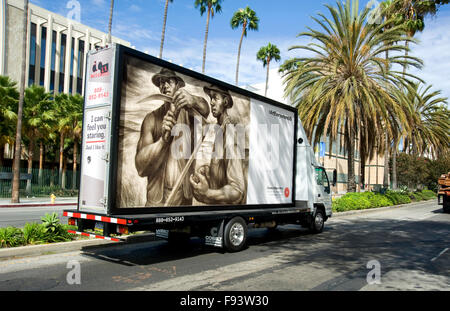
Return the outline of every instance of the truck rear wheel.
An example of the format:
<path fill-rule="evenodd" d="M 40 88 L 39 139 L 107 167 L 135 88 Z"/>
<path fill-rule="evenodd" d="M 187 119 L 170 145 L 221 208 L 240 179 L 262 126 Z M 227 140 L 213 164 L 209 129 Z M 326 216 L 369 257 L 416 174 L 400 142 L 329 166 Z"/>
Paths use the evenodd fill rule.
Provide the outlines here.
<path fill-rule="evenodd" d="M 246 243 L 248 230 L 247 225 L 245 221 L 242 217 L 235 217 L 229 221 L 226 225 L 224 231 L 224 248 L 230 252 L 237 252 L 243 249 Z"/>

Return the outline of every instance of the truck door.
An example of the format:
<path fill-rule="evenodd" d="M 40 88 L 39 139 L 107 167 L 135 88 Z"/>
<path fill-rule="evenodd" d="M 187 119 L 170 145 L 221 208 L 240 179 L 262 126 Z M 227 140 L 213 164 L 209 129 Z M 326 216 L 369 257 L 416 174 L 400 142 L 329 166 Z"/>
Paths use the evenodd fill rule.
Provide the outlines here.
<path fill-rule="evenodd" d="M 331 189 L 327 174 L 324 168 L 318 166 L 315 170 L 317 183 L 317 194 L 316 201 L 323 204 L 326 210 L 326 213 L 328 217 L 331 213 L 332 204 L 331 195 Z"/>

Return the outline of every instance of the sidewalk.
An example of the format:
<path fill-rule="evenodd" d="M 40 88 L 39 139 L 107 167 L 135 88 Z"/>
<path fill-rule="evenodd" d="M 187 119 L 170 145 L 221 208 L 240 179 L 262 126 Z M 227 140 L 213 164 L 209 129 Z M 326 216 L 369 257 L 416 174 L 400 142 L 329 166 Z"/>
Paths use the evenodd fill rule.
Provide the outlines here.
<path fill-rule="evenodd" d="M 72 206 L 76 205 L 78 201 L 78 197 L 56 197 L 54 204 L 51 203 L 51 197 L 43 197 L 29 198 L 23 197 L 25 198 L 20 198 L 20 203 L 11 203 L 11 198 L 0 198 L 0 208 L 9 208 L 26 207 L 49 206 Z"/>

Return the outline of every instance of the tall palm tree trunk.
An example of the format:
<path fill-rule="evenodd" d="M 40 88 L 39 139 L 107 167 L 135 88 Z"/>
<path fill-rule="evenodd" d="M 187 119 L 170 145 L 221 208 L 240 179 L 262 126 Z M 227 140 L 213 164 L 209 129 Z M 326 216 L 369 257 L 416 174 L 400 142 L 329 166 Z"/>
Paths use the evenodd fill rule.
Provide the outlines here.
<path fill-rule="evenodd" d="M 62 189 L 66 189 L 66 178 L 67 164 L 67 160 L 68 159 L 64 158 L 63 163 L 63 168 L 61 176 L 62 177 L 61 180 L 62 180 L 61 187 Z"/>
<path fill-rule="evenodd" d="M 29 144 L 28 157 L 28 168 L 27 172 L 28 174 L 32 174 L 33 159 L 34 153 L 34 141 L 35 140 L 31 139 Z M 27 179 L 26 191 L 27 195 L 31 195 L 31 186 L 32 181 L 31 179 Z"/>
<path fill-rule="evenodd" d="M 406 49 L 405 52 L 405 60 L 406 62 L 406 57 L 408 57 L 409 53 L 408 54 L 409 45 L 409 41 L 406 41 L 405 44 Z M 405 77 L 407 66 L 408 65 L 404 64 L 403 69 L 403 78 Z"/>
<path fill-rule="evenodd" d="M 239 67 L 240 65 L 240 57 L 242 44 L 246 29 L 246 22 L 244 22 L 243 27 L 242 34 L 240 40 L 238 51 L 237 61 L 236 74 L 236 86 L 238 86 Z"/>
<path fill-rule="evenodd" d="M 40 143 L 40 149 L 39 164 L 38 181 L 38 185 L 41 186 L 43 185 L 43 171 L 44 153 L 44 145 L 42 141 Z"/>
<path fill-rule="evenodd" d="M 59 178 L 58 182 L 60 187 L 62 187 L 63 181 L 63 165 L 64 159 L 63 155 L 64 149 L 64 135 L 62 132 L 60 135 L 60 141 L 59 160 Z"/>
<path fill-rule="evenodd" d="M 396 160 L 397 158 L 398 142 L 396 138 L 394 141 L 394 147 L 392 153 L 392 186 L 393 190 L 397 190 L 398 186 L 397 177 L 397 167 Z"/>
<path fill-rule="evenodd" d="M 13 169 L 12 195 L 11 200 L 12 203 L 20 203 L 19 193 L 20 185 L 20 169 L 21 147 L 21 142 L 22 138 L 21 134 L 22 130 L 22 122 L 23 110 L 24 96 L 25 86 L 26 66 L 27 42 L 28 10 L 29 0 L 25 0 L 24 4 L 23 21 L 22 51 L 21 77 L 20 86 L 17 120 L 16 134 L 15 147 Z"/>
<path fill-rule="evenodd" d="M 354 155 L 355 145 L 355 131 L 353 127 L 352 126 L 348 126 L 348 135 L 346 135 L 348 150 L 348 157 L 347 161 L 348 167 L 348 180 L 347 192 L 356 192 L 355 173 L 355 159 Z"/>
<path fill-rule="evenodd" d="M 267 96 L 268 87 L 269 79 L 269 72 L 270 62 L 270 58 L 268 58 L 267 61 L 267 68 L 266 79 L 265 92 L 265 96 Z"/>
<path fill-rule="evenodd" d="M 5 148 L 4 144 L 0 144 L 0 168 L 3 167 L 4 156 Z"/>
<path fill-rule="evenodd" d="M 207 44 L 209 28 L 210 19 L 211 11 L 211 7 L 212 6 L 208 5 L 208 11 L 206 27 L 204 44 L 203 53 L 202 71 L 203 75 L 205 73 L 205 69 L 206 55 Z"/>
<path fill-rule="evenodd" d="M 165 38 L 166 20 L 167 22 L 168 8 L 169 0 L 166 0 L 165 5 L 164 13 L 163 24 L 161 39 L 160 50 L 159 57 L 161 60 L 162 56 L 164 43 Z"/>
<path fill-rule="evenodd" d="M 73 161 L 73 168 L 72 185 L 72 190 L 75 190 L 76 188 L 76 183 L 77 177 L 76 179 L 77 168 L 77 164 L 78 146 L 78 141 L 76 140 L 74 140 Z"/>
<path fill-rule="evenodd" d="M 110 44 L 112 41 L 112 22 L 113 16 L 114 0 L 111 0 L 110 5 L 110 12 L 108 28 L 108 43 Z"/>
<path fill-rule="evenodd" d="M 389 145 L 388 134 L 386 131 L 385 136 L 385 146 L 384 165 L 383 186 L 383 188 L 388 188 L 389 186 Z"/>

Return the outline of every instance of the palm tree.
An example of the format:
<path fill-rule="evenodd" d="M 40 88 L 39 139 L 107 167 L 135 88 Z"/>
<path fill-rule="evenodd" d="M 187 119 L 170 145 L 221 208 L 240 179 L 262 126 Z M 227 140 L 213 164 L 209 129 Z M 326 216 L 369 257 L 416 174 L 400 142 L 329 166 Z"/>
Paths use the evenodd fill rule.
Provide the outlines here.
<path fill-rule="evenodd" d="M 77 160 L 78 152 L 79 142 L 81 138 L 82 130 L 83 108 L 83 104 L 84 100 L 82 96 L 78 94 L 69 97 L 69 104 L 67 108 L 67 115 L 62 119 L 60 121 L 61 126 L 70 129 L 68 132 L 72 137 L 74 145 L 73 150 L 73 172 L 72 189 L 75 189 L 76 185 Z"/>
<path fill-rule="evenodd" d="M 206 52 L 208 36 L 209 28 L 210 18 L 213 18 L 216 13 L 220 13 L 222 10 L 221 4 L 224 0 L 195 0 L 195 7 L 200 9 L 200 13 L 202 17 L 205 12 L 207 12 L 207 18 L 205 36 L 203 52 L 202 71 L 202 73 L 206 73 L 205 72 Z"/>
<path fill-rule="evenodd" d="M 248 6 L 244 9 L 240 9 L 234 13 L 231 21 L 231 25 L 232 29 L 235 29 L 242 25 L 242 32 L 239 45 L 238 51 L 236 71 L 236 85 L 238 85 L 239 68 L 241 49 L 244 36 L 247 37 L 247 29 L 257 31 L 258 29 L 259 18 L 257 17 L 255 12 Z"/>
<path fill-rule="evenodd" d="M 281 59 L 280 55 L 280 51 L 277 47 L 277 46 L 272 44 L 269 42 L 267 46 L 263 47 L 261 47 L 257 54 L 257 59 L 263 62 L 263 66 L 267 68 L 266 79 L 265 92 L 265 96 L 267 96 L 268 85 L 269 79 L 269 72 L 270 62 L 273 60 L 278 61 Z"/>
<path fill-rule="evenodd" d="M 411 130 L 404 136 L 404 150 L 408 150 L 411 154 L 422 155 L 426 154 L 438 158 L 440 154 L 447 152 L 450 146 L 450 111 L 446 106 L 447 102 L 447 98 L 441 97 L 441 91 L 432 91 L 432 85 L 426 87 L 418 82 L 402 89 L 402 92 L 399 92 L 398 100 L 403 102 L 408 107 L 410 119 L 408 120 L 411 125 Z"/>
<path fill-rule="evenodd" d="M 416 34 L 414 33 L 423 31 L 425 26 L 424 20 L 427 15 L 435 16 L 440 6 L 444 4 L 448 4 L 450 0 L 433 0 L 429 1 L 417 0 L 387 0 L 383 4 L 385 14 L 391 17 L 396 25 L 403 25 L 408 36 L 412 37 Z M 394 140 L 392 156 L 392 179 L 393 189 L 397 189 L 397 183 L 396 160 L 399 142 Z M 408 55 L 409 51 L 409 40 L 404 43 L 406 47 L 405 51 L 405 55 Z M 403 65 L 403 74 L 406 74 L 407 65 Z"/>
<path fill-rule="evenodd" d="M 78 94 L 72 95 L 62 94 L 58 94 L 55 98 L 58 114 L 58 123 L 57 127 L 60 135 L 59 170 L 59 183 L 62 188 L 65 188 L 65 180 L 63 177 L 65 174 L 65 164 L 64 151 L 66 144 L 66 138 L 71 138 L 74 144 L 73 148 L 73 180 L 72 187 L 76 187 L 77 156 L 78 157 L 79 142 L 81 138 L 82 128 L 83 106 L 83 102 L 84 100 L 82 96 Z"/>
<path fill-rule="evenodd" d="M 168 7 L 169 2 L 173 3 L 173 0 L 166 0 L 165 5 L 164 12 L 163 25 L 162 32 L 160 49 L 159 58 L 162 58 L 163 48 L 165 37 L 166 23 L 167 19 Z"/>
<path fill-rule="evenodd" d="M 15 125 L 17 121 L 17 114 L 16 114 L 19 95 L 17 88 L 17 83 L 13 81 L 7 76 L 0 76 L 0 167 L 4 166 L 3 165 L 3 160 L 5 144 L 13 145 L 14 139 L 14 134 Z"/>
<path fill-rule="evenodd" d="M 387 9 L 394 18 L 395 24 L 404 26 L 405 31 L 410 38 L 414 36 L 418 32 L 424 31 L 425 25 L 424 21 L 426 16 L 434 16 L 438 11 L 441 5 L 448 4 L 450 0 L 390 0 Z M 408 46 L 410 41 L 405 41 L 405 47 L 406 45 L 405 54 L 407 55 L 409 51 Z M 405 65 L 402 70 L 406 72 L 407 65 Z"/>
<path fill-rule="evenodd" d="M 70 104 L 69 95 L 62 93 L 56 95 L 54 99 L 55 103 L 55 110 L 57 117 L 58 123 L 56 128 L 59 134 L 60 141 L 59 142 L 59 179 L 58 183 L 61 188 L 63 188 L 63 180 L 64 160 L 64 156 L 65 138 L 69 135 L 71 128 L 66 123 L 61 121 L 68 115 Z"/>
<path fill-rule="evenodd" d="M 360 12 L 358 0 L 344 4 L 337 2 L 337 8 L 326 5 L 331 15 L 331 19 L 319 13 L 321 20 L 313 17 L 323 31 L 312 30 L 298 35 L 309 37 L 313 42 L 306 46 L 293 46 L 290 50 L 298 49 L 314 53 L 312 57 L 300 57 L 295 60 L 303 63 L 298 69 L 288 71 L 285 75 L 286 88 L 285 93 L 291 95 L 299 110 L 299 114 L 311 143 L 316 144 L 324 134 L 330 138 L 330 148 L 340 132 L 344 134 L 344 146 L 348 156 L 348 191 L 352 192 L 356 191 L 354 163 L 355 140 L 358 134 L 367 151 L 377 146 L 382 148 L 386 131 L 391 137 L 396 130 L 397 124 L 391 124 L 392 116 L 403 113 L 401 105 L 394 100 L 391 95 L 396 85 L 407 84 L 399 71 L 387 70 L 397 64 L 402 65 L 406 63 L 420 68 L 421 60 L 410 56 L 383 58 L 386 51 L 404 52 L 405 47 L 396 42 L 413 39 L 406 38 L 402 26 L 387 28 L 385 24 L 373 25 L 367 23 L 368 7 Z M 369 140 L 372 136 L 378 140 Z"/>
<path fill-rule="evenodd" d="M 28 12 L 29 0 L 24 0 L 24 7 L 23 16 L 22 53 L 21 76 L 19 96 L 16 131 L 15 148 L 13 166 L 12 196 L 11 203 L 20 203 L 19 195 L 20 181 L 20 167 L 22 132 L 22 119 L 24 98 L 26 73 L 27 36 L 28 34 Z"/>
<path fill-rule="evenodd" d="M 32 169 L 34 150 L 37 142 L 39 141 L 40 145 L 39 168 L 39 172 L 38 176 L 39 184 L 42 184 L 43 154 L 43 142 L 50 134 L 54 126 L 55 120 L 55 113 L 53 103 L 52 94 L 46 92 L 44 87 L 36 86 L 34 85 L 26 89 L 24 103 L 24 133 L 29 142 L 28 151 L 28 174 L 32 174 Z M 31 180 L 27 180 L 27 193 L 31 195 Z"/>
<path fill-rule="evenodd" d="M 107 42 L 109 45 L 112 41 L 112 22 L 113 16 L 114 4 L 114 0 L 111 0 L 110 3 L 110 11 L 108 27 L 108 37 Z"/>

